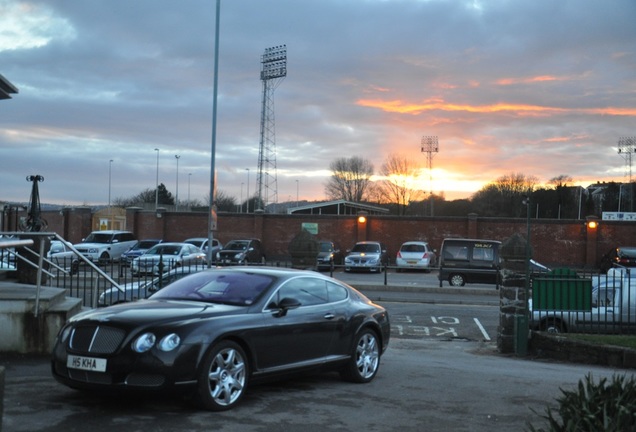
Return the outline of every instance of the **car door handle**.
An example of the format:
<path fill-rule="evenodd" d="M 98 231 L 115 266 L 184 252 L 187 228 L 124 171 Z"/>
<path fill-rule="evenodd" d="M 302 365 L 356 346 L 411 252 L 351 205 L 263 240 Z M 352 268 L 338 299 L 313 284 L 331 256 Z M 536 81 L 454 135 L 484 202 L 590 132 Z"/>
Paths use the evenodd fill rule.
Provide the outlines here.
<path fill-rule="evenodd" d="M 324 316 L 324 318 L 330 320 L 334 318 L 335 318 L 335 314 L 331 313 L 326 313 Z"/>

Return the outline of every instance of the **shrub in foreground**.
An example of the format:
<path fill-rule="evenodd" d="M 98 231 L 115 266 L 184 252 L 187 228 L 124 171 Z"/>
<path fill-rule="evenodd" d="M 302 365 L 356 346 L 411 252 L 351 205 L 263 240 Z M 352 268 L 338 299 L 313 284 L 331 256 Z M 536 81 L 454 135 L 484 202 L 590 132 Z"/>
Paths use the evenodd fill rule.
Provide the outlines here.
<path fill-rule="evenodd" d="M 548 427 L 537 429 L 529 424 L 529 430 L 533 432 L 589 432 L 593 431 L 616 432 L 636 431 L 636 382 L 633 376 L 628 379 L 624 376 L 614 375 L 610 381 L 606 378 L 601 379 L 595 384 L 592 377 L 589 373 L 584 380 L 579 381 L 578 386 L 575 390 L 567 391 L 561 389 L 562 396 L 557 398 L 558 408 L 556 412 L 548 407 L 545 415 L 540 416 L 548 422 Z"/>

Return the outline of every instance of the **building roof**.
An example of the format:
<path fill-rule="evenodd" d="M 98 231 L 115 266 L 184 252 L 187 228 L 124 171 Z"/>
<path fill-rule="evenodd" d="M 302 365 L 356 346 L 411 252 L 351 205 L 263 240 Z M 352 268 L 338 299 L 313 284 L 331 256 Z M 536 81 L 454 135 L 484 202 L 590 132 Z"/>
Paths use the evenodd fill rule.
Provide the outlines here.
<path fill-rule="evenodd" d="M 385 208 L 362 203 L 352 202 L 344 200 L 335 200 L 337 201 L 332 201 L 308 204 L 303 206 L 288 208 L 287 213 L 290 214 L 308 214 L 331 215 L 354 215 L 361 211 L 365 211 L 369 214 L 373 214 L 377 215 L 382 214 L 388 214 L 389 210 Z"/>
<path fill-rule="evenodd" d="M 10 94 L 16 94 L 18 93 L 18 89 L 12 84 L 3 76 L 0 73 L 0 99 L 9 99 L 11 98 Z"/>

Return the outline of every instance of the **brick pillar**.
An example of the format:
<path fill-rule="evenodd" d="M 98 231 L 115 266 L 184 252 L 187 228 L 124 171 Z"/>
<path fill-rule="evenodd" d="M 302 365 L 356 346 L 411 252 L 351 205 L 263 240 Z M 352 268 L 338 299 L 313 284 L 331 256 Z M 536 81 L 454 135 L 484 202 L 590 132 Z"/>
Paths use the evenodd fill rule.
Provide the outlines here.
<path fill-rule="evenodd" d="M 471 213 L 469 214 L 468 215 L 468 220 L 467 233 L 466 238 L 473 239 L 478 239 L 477 220 L 478 215 L 475 213 Z"/>
<path fill-rule="evenodd" d="M 586 267 L 596 267 L 597 263 L 597 242 L 599 226 L 598 219 L 596 216 L 588 216 L 586 219 Z"/>

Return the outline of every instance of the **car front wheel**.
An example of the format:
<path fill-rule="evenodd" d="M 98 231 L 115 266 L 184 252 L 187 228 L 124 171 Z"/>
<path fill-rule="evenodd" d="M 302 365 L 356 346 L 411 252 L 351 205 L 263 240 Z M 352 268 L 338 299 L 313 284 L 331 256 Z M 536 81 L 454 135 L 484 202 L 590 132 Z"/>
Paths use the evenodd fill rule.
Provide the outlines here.
<path fill-rule="evenodd" d="M 203 408 L 213 411 L 223 411 L 233 408 L 240 400 L 244 394 L 247 385 L 249 370 L 246 356 L 242 348 L 236 343 L 229 341 L 223 341 L 214 346 L 207 355 L 198 377 L 196 399 Z"/>
<path fill-rule="evenodd" d="M 376 333 L 370 329 L 364 329 L 355 336 L 355 343 L 351 357 L 341 374 L 344 379 L 358 383 L 366 383 L 371 381 L 375 376 L 379 368 L 380 360 L 380 343 Z"/>
<path fill-rule="evenodd" d="M 452 286 L 458 287 L 466 285 L 465 284 L 465 280 L 463 276 L 459 274 L 451 274 L 449 278 L 449 284 Z"/>

